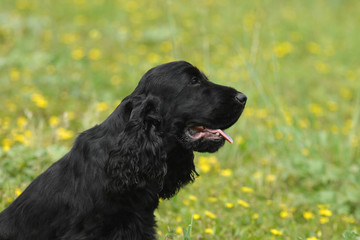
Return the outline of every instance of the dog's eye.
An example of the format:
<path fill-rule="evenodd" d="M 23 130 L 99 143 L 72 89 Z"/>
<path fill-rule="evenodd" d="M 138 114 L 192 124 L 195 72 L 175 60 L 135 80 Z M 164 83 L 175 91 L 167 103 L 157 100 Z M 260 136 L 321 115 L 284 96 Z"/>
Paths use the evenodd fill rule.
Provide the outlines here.
<path fill-rule="evenodd" d="M 192 85 L 196 84 L 200 83 L 200 82 L 199 78 L 195 77 L 192 77 L 190 81 L 190 84 L 194 84 Z"/>

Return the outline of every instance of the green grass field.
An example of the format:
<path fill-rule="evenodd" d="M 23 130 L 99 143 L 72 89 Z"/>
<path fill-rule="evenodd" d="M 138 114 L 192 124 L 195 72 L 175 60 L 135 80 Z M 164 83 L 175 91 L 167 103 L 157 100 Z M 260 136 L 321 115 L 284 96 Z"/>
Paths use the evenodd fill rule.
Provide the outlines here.
<path fill-rule="evenodd" d="M 237 124 L 227 131 L 235 140 L 234 145 L 226 144 L 218 153 L 211 155 L 197 154 L 195 161 L 200 177 L 171 200 L 162 201 L 156 213 L 159 239 L 288 239 L 311 240 L 360 239 L 355 231 L 360 232 L 360 69 L 359 65 L 360 49 L 360 1 L 353 0 L 282 1 L 278 0 L 230 1 L 199 0 L 189 1 L 65 0 L 61 1 L 39 0 L 0 0 L 0 211 L 9 205 L 33 179 L 69 150 L 77 134 L 104 120 L 121 100 L 133 90 L 146 70 L 161 63 L 181 59 L 189 61 L 205 72 L 213 82 L 234 87 L 248 95 L 248 103 L 244 113 Z"/>

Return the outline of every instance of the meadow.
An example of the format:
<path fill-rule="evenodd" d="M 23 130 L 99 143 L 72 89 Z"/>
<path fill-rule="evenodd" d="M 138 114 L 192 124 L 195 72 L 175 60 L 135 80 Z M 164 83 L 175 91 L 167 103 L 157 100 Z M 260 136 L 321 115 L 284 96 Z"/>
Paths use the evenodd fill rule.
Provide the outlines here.
<path fill-rule="evenodd" d="M 69 150 L 77 134 L 104 120 L 113 110 L 136 86 L 139 79 L 151 67 L 174 60 L 186 60 L 200 68 L 214 82 L 236 88 L 248 96 L 247 106 L 238 123 L 226 131 L 234 138 L 234 145 L 227 144 L 215 154 L 196 154 L 195 163 L 200 176 L 172 199 L 162 201 L 156 213 L 159 239 L 242 239 L 355 240 L 360 238 L 360 71 L 359 63 L 360 53 L 360 2 L 356 0 L 279 1 L 260 0 L 246 1 L 226 0 L 222 1 L 206 0 L 191 1 L 101 0 L 0 0 L 0 211 L 11 203 L 33 179 Z"/>

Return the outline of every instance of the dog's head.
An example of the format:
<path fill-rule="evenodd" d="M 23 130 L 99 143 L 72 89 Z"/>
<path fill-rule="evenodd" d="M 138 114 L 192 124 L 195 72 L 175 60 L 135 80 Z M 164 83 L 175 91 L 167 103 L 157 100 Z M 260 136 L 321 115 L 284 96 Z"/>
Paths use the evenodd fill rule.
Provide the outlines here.
<path fill-rule="evenodd" d="M 105 171 L 108 177 L 106 188 L 109 193 L 123 193 L 135 188 L 140 188 L 152 183 L 159 188 L 159 197 L 170 198 L 176 191 L 189 182 L 193 181 L 196 173 L 193 161 L 193 151 L 206 152 L 215 152 L 222 146 L 226 140 L 232 143 L 232 139 L 223 131 L 235 123 L 243 111 L 246 101 L 246 96 L 232 88 L 215 84 L 209 81 L 206 76 L 195 67 L 185 61 L 179 61 L 160 65 L 148 71 L 142 78 L 133 93 L 126 97 L 114 113 L 108 119 L 114 124 L 107 124 L 115 127 L 115 133 L 119 131 L 117 146 L 111 151 L 105 167 Z"/>
<path fill-rule="evenodd" d="M 138 86 L 131 95 L 135 97 L 143 95 L 146 96 L 152 95 L 160 100 L 159 113 L 162 120 L 162 130 L 164 135 L 170 139 L 172 138 L 183 145 L 186 149 L 202 152 L 215 152 L 223 145 L 226 140 L 232 143 L 232 138 L 223 131 L 233 125 L 238 119 L 243 111 L 247 99 L 245 95 L 232 88 L 220 85 L 210 82 L 204 74 L 191 64 L 183 61 L 178 61 L 161 65 L 151 69 L 143 76 Z"/>

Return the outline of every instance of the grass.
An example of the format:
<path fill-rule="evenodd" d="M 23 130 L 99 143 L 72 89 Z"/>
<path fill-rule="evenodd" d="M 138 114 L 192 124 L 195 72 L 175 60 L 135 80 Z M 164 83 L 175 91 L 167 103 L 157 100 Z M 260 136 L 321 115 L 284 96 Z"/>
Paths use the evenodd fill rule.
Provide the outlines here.
<path fill-rule="evenodd" d="M 211 0 L 187 1 L 66 0 L 62 1 L 38 0 L 2 0 L 0 6 L 0 117 L 0 209 L 4 209 L 39 174 L 68 151 L 77 134 L 106 118 L 120 101 L 131 92 L 144 72 L 157 64 L 179 59 L 187 60 L 202 69 L 212 81 L 234 87 L 248 95 L 247 107 L 239 122 L 227 131 L 235 140 L 235 145 L 228 144 L 215 155 L 197 154 L 196 163 L 200 177 L 171 200 L 162 202 L 156 212 L 159 239 L 349 239 L 358 239 L 360 216 L 360 155 L 359 140 L 360 88 L 359 48 L 360 36 L 358 29 L 360 2 L 355 0 L 275 1 L 215 1 Z"/>

